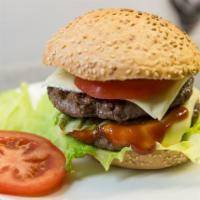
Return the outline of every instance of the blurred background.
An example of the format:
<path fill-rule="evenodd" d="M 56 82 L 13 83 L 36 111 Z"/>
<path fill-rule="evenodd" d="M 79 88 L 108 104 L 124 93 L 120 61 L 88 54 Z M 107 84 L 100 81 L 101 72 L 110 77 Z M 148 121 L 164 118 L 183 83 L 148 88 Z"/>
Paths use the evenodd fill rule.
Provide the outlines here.
<path fill-rule="evenodd" d="M 129 0 L 41 0 L 0 0 L 0 91 L 6 89 L 18 87 L 21 81 L 25 81 L 31 83 L 43 80 L 55 69 L 42 65 L 42 53 L 48 39 L 61 27 L 77 16 L 83 14 L 89 10 L 106 7 L 125 7 L 153 13 L 161 16 L 173 22 L 187 32 L 197 44 L 200 48 L 200 0 Z M 200 87 L 200 78 L 198 75 L 196 85 Z"/>

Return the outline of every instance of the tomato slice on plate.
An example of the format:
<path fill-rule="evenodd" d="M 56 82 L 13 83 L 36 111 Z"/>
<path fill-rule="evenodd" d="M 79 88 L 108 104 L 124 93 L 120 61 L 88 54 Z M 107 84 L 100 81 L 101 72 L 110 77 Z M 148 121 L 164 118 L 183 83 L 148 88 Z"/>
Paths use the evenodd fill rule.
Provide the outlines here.
<path fill-rule="evenodd" d="M 62 152 L 56 147 L 46 139 L 29 133 L 16 132 L 10 131 L 0 131 L 0 193 L 10 194 L 14 195 L 31 196 L 36 196 L 48 194 L 56 189 L 61 185 L 64 180 L 66 174 L 65 169 L 65 158 Z"/>
<path fill-rule="evenodd" d="M 157 95 L 162 92 L 164 92 L 175 82 L 172 80 L 157 80 L 137 79 L 133 80 L 117 81 L 107 81 L 103 82 L 97 81 L 92 81 L 86 80 L 76 77 L 75 80 L 75 85 L 81 90 L 90 96 L 101 99 L 132 99 L 143 100 Z"/>

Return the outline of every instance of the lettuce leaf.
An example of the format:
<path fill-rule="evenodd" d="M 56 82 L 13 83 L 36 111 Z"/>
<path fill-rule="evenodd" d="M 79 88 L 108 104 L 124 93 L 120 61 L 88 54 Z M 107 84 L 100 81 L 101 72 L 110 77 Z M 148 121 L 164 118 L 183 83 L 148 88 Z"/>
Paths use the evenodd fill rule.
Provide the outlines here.
<path fill-rule="evenodd" d="M 167 147 L 163 145 L 158 143 L 157 145 L 157 149 L 160 150 L 172 150 L 181 152 L 187 156 L 192 162 L 200 164 L 200 116 L 197 121 L 185 134 L 181 142 L 178 143 Z"/>
<path fill-rule="evenodd" d="M 130 148 L 124 148 L 119 152 L 113 152 L 99 149 L 89 145 L 84 144 L 66 135 L 65 136 L 58 125 L 58 123 L 64 126 L 64 130 L 68 132 L 76 129 L 80 130 L 85 129 L 92 129 L 99 123 L 98 121 L 90 120 L 75 119 L 70 117 L 63 117 L 54 107 L 49 100 L 46 94 L 42 96 L 35 107 L 34 107 L 30 96 L 28 86 L 22 83 L 20 91 L 13 90 L 6 92 L 0 93 L 0 130 L 12 130 L 28 132 L 33 133 L 39 135 L 48 139 L 63 151 L 67 159 L 67 166 L 70 170 L 72 166 L 72 160 L 76 158 L 80 158 L 86 155 L 91 155 L 95 157 L 102 165 L 106 170 L 108 170 L 113 159 L 117 159 L 122 160 L 125 152 L 130 151 Z"/>
<path fill-rule="evenodd" d="M 100 120 L 96 120 L 84 118 L 75 118 L 59 113 L 56 120 L 56 124 L 66 133 L 67 133 L 71 132 L 75 130 L 79 130 L 79 131 L 87 129 L 88 130 L 92 130 L 96 128 L 101 122 Z"/>
<path fill-rule="evenodd" d="M 188 130 L 186 134 L 185 134 L 183 139 L 186 140 L 188 140 L 192 135 L 196 134 L 200 134 L 200 117 L 199 117 L 196 123 Z"/>
<path fill-rule="evenodd" d="M 49 100 L 46 94 L 42 95 L 36 106 L 33 106 L 29 92 L 28 86 L 26 84 L 22 84 L 21 89 L 0 93 L 0 130 L 12 130 L 30 132 L 39 135 L 48 139 L 63 151 L 67 159 L 67 165 L 68 169 L 71 169 L 73 159 L 80 158 L 86 155 L 90 155 L 96 158 L 106 170 L 108 170 L 113 159 L 123 160 L 124 155 L 127 151 L 131 151 L 131 147 L 124 147 L 120 152 L 115 152 L 99 149 L 89 145 L 84 144 L 69 136 L 65 135 L 58 125 L 59 123 L 64 131 L 65 132 L 69 132 L 75 130 L 92 129 L 100 123 L 103 122 L 85 119 L 76 119 L 69 116 L 65 117 L 56 110 Z M 157 143 L 157 149 L 165 149 L 183 152 L 190 160 L 196 163 L 200 163 L 200 117 L 195 125 L 186 132 L 182 141 L 176 144 L 168 146 L 167 147 Z"/>

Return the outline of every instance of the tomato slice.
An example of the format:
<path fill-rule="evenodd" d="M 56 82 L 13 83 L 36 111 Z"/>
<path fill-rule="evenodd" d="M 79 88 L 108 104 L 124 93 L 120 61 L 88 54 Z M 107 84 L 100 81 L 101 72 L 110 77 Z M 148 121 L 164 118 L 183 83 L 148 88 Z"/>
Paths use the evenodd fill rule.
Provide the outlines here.
<path fill-rule="evenodd" d="M 66 174 L 65 169 L 65 158 L 62 152 L 56 147 L 46 139 L 29 133 L 16 132 L 10 131 L 0 131 L 0 193 L 25 196 L 36 196 L 48 194 L 56 189 L 61 185 L 64 180 Z"/>
<path fill-rule="evenodd" d="M 86 80 L 76 77 L 75 80 L 75 85 L 81 90 L 90 96 L 101 99 L 134 99 L 143 100 L 149 98 L 158 94 L 165 91 L 171 87 L 174 82 L 173 80 L 157 80 L 137 79 L 133 80 L 117 81 L 108 81 L 104 82 L 96 81 L 92 81 Z"/>

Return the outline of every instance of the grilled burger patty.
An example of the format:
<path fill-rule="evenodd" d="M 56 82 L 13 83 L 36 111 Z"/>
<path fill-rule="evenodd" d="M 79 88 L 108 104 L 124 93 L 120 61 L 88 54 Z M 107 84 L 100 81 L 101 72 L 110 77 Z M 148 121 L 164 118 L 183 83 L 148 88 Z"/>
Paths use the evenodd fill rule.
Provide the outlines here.
<path fill-rule="evenodd" d="M 117 148 L 119 147 L 113 145 L 105 136 L 106 135 L 101 135 L 101 137 L 98 137 L 94 144 L 94 146 L 98 147 L 99 148 L 110 150 L 116 151 L 114 150 L 119 150 L 122 148 Z M 192 119 L 192 123 L 196 123 L 195 122 L 198 118 L 200 111 L 200 105 L 198 102 L 195 106 L 193 115 Z"/>
<path fill-rule="evenodd" d="M 102 132 L 97 129 L 97 131 L 100 131 L 96 134 L 98 134 L 98 137 L 96 137 L 94 142 L 93 145 L 99 148 L 113 151 L 117 151 L 122 149 L 124 147 L 119 147 L 111 143 Z M 192 124 L 194 124 L 198 118 L 199 117 L 200 109 L 200 104 L 198 103 L 196 103 L 193 114 L 192 120 Z M 142 119 L 144 118 L 140 119 L 140 123 L 141 122 L 145 120 L 149 120 L 147 119 Z M 73 134 L 69 133 L 70 136 L 73 137 Z M 74 137 L 77 139 L 79 138 Z M 138 121 L 137 123 L 139 123 Z M 135 121 L 134 122 L 135 124 Z"/>
<path fill-rule="evenodd" d="M 118 122 L 121 122 L 129 120 L 133 120 L 132 123 L 139 123 L 149 119 L 150 117 L 148 114 L 135 104 L 124 100 L 104 100 L 96 99 L 87 95 L 88 94 L 71 92 L 62 90 L 58 88 L 48 87 L 48 94 L 50 99 L 53 103 L 55 107 L 63 113 L 69 115 L 73 117 L 95 117 L 103 119 L 107 119 L 114 120 Z M 170 109 L 183 104 L 188 100 L 192 93 L 194 79 L 190 78 L 184 85 L 170 107 Z M 104 134 L 99 133 L 99 137 L 96 138 L 93 145 L 99 148 L 115 151 L 122 149 L 112 144 L 109 140 L 108 140 Z M 200 104 L 196 103 L 193 114 L 192 121 L 192 125 L 197 120 L 200 112 Z M 68 134 L 72 137 L 74 135 Z"/>
<path fill-rule="evenodd" d="M 147 117 L 148 115 L 147 113 L 135 104 L 124 100 L 106 100 L 98 99 L 91 97 L 86 94 L 82 93 L 77 93 L 63 90 L 58 88 L 48 87 L 48 94 L 50 99 L 56 108 L 65 114 L 69 115 L 73 117 L 96 117 L 102 119 L 106 119 L 113 120 L 119 122 L 126 121 L 132 119 L 137 119 L 143 117 Z M 192 93 L 192 90 L 194 79 L 193 77 L 186 82 L 175 99 L 170 107 L 170 109 L 179 105 L 181 105 L 187 100 L 188 100 Z"/>

